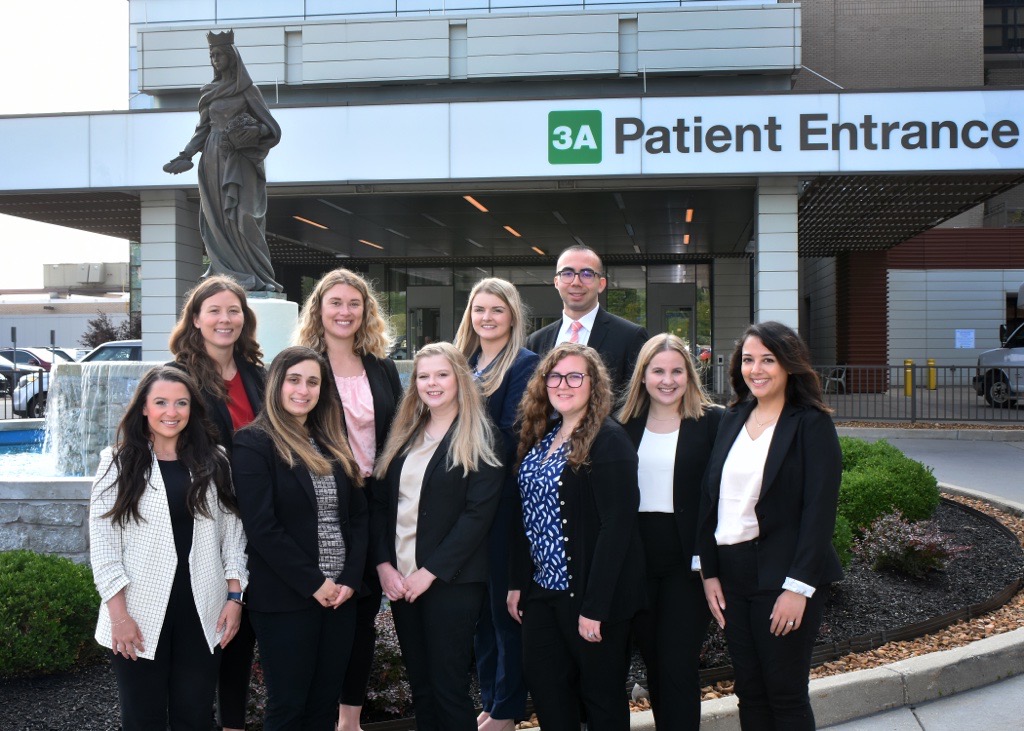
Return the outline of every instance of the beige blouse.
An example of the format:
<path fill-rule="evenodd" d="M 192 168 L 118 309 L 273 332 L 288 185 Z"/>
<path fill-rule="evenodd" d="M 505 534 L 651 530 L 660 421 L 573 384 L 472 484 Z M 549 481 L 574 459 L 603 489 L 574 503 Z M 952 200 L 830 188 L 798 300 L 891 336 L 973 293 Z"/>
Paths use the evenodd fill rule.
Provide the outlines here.
<path fill-rule="evenodd" d="M 441 441 L 433 439 L 424 430 L 407 455 L 401 471 L 398 499 L 395 542 L 397 563 L 396 568 L 404 578 L 417 571 L 416 558 L 416 540 L 420 495 L 427 466 Z"/>

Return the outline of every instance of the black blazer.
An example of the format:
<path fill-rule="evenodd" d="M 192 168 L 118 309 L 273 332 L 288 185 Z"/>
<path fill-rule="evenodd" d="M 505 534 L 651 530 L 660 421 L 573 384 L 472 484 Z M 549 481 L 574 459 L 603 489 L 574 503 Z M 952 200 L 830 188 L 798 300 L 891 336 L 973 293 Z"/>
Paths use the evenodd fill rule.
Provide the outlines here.
<path fill-rule="evenodd" d="M 226 402 L 223 398 L 218 398 L 204 390 L 201 393 L 208 418 L 217 430 L 219 437 L 218 443 L 230 454 L 232 450 L 234 431 L 233 423 Z M 235 363 L 241 376 L 243 385 L 254 415 L 258 415 L 263 407 L 267 374 L 265 369 L 236 358 Z M 184 365 L 176 361 L 170 361 L 167 365 L 189 372 Z"/>
<path fill-rule="evenodd" d="M 724 411 L 720 406 L 707 407 L 700 419 L 685 419 L 681 422 L 676 446 L 673 479 L 673 507 L 682 549 L 687 559 L 696 554 L 695 546 L 703 476 L 712 451 Z M 622 425 L 638 450 L 644 434 L 648 413 L 646 408 L 643 413 Z"/>
<path fill-rule="evenodd" d="M 446 583 L 486 582 L 488 575 L 488 561 L 485 541 L 499 504 L 504 469 L 483 464 L 475 471 L 464 476 L 462 467 L 447 468 L 447 455 L 453 429 L 450 429 L 437 448 L 428 464 L 422 479 L 416 537 L 416 564 Z M 372 555 L 375 566 L 384 563 L 397 564 L 395 541 L 400 479 L 406 455 L 399 455 L 392 462 L 385 476 L 376 483 L 372 494 L 371 515 Z"/>
<path fill-rule="evenodd" d="M 318 526 L 318 509 L 312 480 L 307 469 L 301 465 L 291 468 L 279 457 L 269 436 L 260 430 L 248 427 L 236 432 L 232 461 L 233 478 L 242 520 L 248 540 L 249 584 L 247 590 L 249 607 L 255 611 L 274 612 L 294 611 L 320 605 L 312 598 L 326 578 L 319 569 Z M 366 557 L 368 534 L 368 516 L 366 499 L 362 489 L 354 487 L 341 467 L 337 466 L 334 473 L 338 497 L 338 515 L 346 549 L 344 567 L 340 576 L 331 577 L 335 582 L 356 589 L 360 588 Z"/>
<path fill-rule="evenodd" d="M 758 556 L 758 590 L 780 590 L 787 576 L 816 588 L 843 578 L 841 565 L 832 544 L 842 469 L 842 456 L 835 427 L 830 416 L 816 409 L 786 405 L 776 425 L 766 460 L 761 491 L 755 510 L 761 534 L 756 541 Z M 718 507 L 723 467 L 728 454 L 756 403 L 748 401 L 728 409 L 722 421 L 704 480 L 698 541 L 702 572 L 705 578 L 718 577 L 718 556 L 714 534 L 718 520 Z"/>
<path fill-rule="evenodd" d="M 515 455 L 518 444 L 518 431 L 515 427 L 518 406 L 530 378 L 533 374 L 540 359 L 538 355 L 522 347 L 497 389 L 487 398 L 486 407 L 492 422 L 499 431 L 503 443 L 501 456 L 509 470 L 515 460 Z"/>
<path fill-rule="evenodd" d="M 632 375 L 634 366 L 640 350 L 649 338 L 647 331 L 638 325 L 608 312 L 603 308 L 599 307 L 592 332 L 588 339 L 588 346 L 594 348 L 601 356 L 609 371 L 615 394 L 620 393 Z M 533 333 L 527 341 L 527 348 L 542 356 L 553 349 L 563 322 L 561 315 L 558 320 Z"/>
<path fill-rule="evenodd" d="M 375 429 L 376 454 L 379 456 L 387 437 L 392 422 L 403 394 L 401 382 L 394 361 L 389 358 L 378 358 L 369 354 L 361 355 L 362 363 L 368 379 L 373 400 Z M 327 354 L 323 353 L 331 377 L 334 377 Z M 348 430 L 343 419 L 342 428 Z"/>
<path fill-rule="evenodd" d="M 606 418 L 590 450 L 590 463 L 574 470 L 568 463 L 562 473 L 559 490 L 563 533 L 570 572 L 568 597 L 580 603 L 579 614 L 590 619 L 601 621 L 619 621 L 631 618 L 646 602 L 644 559 L 636 520 L 639 501 L 636 452 L 625 431 L 616 421 Z M 520 500 L 513 532 L 513 544 L 511 552 L 510 588 L 522 591 L 521 601 L 525 601 L 536 586 L 532 580 L 534 569 L 524 528 Z"/>

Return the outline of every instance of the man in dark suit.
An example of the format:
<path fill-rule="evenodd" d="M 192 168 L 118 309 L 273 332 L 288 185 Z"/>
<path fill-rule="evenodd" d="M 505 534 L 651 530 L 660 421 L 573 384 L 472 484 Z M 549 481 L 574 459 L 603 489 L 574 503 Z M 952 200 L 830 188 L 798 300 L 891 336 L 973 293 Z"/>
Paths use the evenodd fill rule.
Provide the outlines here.
<path fill-rule="evenodd" d="M 631 376 L 639 352 L 648 338 L 647 331 L 638 325 L 616 316 L 599 307 L 598 298 L 607 285 L 602 262 L 596 252 L 582 244 L 566 248 L 558 258 L 554 283 L 564 304 L 563 318 L 531 334 L 527 342 L 527 348 L 542 356 L 562 342 L 578 342 L 595 348 L 609 370 L 615 392 L 620 393 Z"/>

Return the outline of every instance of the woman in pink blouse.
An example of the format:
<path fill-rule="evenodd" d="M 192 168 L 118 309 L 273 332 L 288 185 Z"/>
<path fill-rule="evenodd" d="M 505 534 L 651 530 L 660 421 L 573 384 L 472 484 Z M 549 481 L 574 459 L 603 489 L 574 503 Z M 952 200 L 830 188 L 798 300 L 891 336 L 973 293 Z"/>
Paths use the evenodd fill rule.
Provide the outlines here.
<path fill-rule="evenodd" d="M 371 476 L 376 458 L 384 444 L 401 397 L 402 389 L 396 366 L 387 355 L 392 341 L 389 324 L 369 282 L 358 273 L 340 267 L 324 275 L 315 286 L 301 312 L 295 342 L 323 354 L 328 361 L 343 407 L 344 429 L 368 491 L 374 489 Z M 364 586 L 357 599 L 356 634 L 340 700 L 339 731 L 357 731 L 374 652 L 376 639 L 374 621 L 380 607 L 382 594 L 376 572 L 371 565 L 364 575 Z"/>

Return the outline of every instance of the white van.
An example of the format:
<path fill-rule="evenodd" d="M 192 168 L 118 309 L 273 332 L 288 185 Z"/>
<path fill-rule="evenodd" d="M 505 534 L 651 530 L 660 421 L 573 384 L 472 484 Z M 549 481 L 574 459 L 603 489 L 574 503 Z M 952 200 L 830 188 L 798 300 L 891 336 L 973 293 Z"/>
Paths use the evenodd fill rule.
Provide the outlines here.
<path fill-rule="evenodd" d="M 977 373 L 973 380 L 973 384 L 978 395 L 983 396 L 989 405 L 997 407 L 1006 407 L 1013 406 L 1019 398 L 1024 397 L 1024 324 L 1020 324 L 1008 337 L 1006 325 L 1000 326 L 1000 339 L 1002 347 L 986 351 L 979 355 Z"/>

